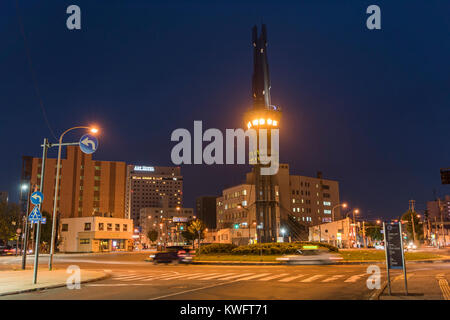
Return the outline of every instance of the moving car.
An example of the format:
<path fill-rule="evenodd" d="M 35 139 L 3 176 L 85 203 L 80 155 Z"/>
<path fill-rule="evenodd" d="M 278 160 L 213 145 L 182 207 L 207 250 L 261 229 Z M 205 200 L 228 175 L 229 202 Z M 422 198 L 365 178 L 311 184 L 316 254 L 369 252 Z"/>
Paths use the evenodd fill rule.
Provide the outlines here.
<path fill-rule="evenodd" d="M 191 262 L 194 255 L 189 249 L 181 246 L 175 246 L 173 247 L 166 247 L 167 251 L 161 252 L 155 253 L 157 254 L 150 255 L 154 264 L 161 263 L 172 263 L 174 264 Z"/>
<path fill-rule="evenodd" d="M 304 247 L 302 250 L 298 250 L 296 255 L 285 255 L 275 260 L 280 261 L 290 264 L 312 265 L 321 264 L 333 264 L 338 260 L 342 260 L 342 257 L 336 254 L 330 253 L 326 250 L 321 250 L 316 247 L 318 246 L 307 246 L 307 248 Z"/>
<path fill-rule="evenodd" d="M 15 254 L 15 248 L 14 248 L 11 246 L 0 246 L 0 255 L 10 255 Z"/>

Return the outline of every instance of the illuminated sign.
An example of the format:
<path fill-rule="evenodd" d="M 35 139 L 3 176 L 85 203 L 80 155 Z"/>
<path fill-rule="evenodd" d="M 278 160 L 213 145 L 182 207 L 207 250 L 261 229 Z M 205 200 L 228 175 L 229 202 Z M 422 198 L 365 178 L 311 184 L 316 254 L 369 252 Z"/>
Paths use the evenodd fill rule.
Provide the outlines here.
<path fill-rule="evenodd" d="M 154 171 L 154 167 L 142 166 L 135 166 L 134 169 L 134 171 L 148 171 L 152 172 Z"/>
<path fill-rule="evenodd" d="M 188 218 L 186 217 L 173 217 L 173 222 L 187 222 L 188 220 Z"/>

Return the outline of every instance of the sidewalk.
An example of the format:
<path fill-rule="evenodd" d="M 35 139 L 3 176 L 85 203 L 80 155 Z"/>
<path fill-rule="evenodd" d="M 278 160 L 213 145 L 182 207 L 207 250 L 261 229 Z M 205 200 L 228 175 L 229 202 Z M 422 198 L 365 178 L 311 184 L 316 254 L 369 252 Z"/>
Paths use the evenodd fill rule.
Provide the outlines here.
<path fill-rule="evenodd" d="M 33 284 L 33 269 L 28 270 L 12 271 L 0 271 L 0 296 L 15 294 L 32 291 L 66 286 L 66 281 L 72 274 L 66 273 L 66 269 L 60 269 L 51 271 L 45 270 L 39 270 L 37 277 L 37 284 Z M 105 279 L 109 276 L 107 273 L 96 271 L 85 270 L 81 269 L 81 283 L 83 283 Z"/>
<path fill-rule="evenodd" d="M 450 300 L 450 288 L 447 281 L 443 275 L 435 275 L 431 278 L 422 276 L 414 272 L 408 274 L 408 295 L 406 295 L 403 275 L 397 275 L 391 278 L 391 296 L 389 293 L 387 286 L 387 281 L 384 285 L 384 289 L 377 299 L 380 300 Z"/>

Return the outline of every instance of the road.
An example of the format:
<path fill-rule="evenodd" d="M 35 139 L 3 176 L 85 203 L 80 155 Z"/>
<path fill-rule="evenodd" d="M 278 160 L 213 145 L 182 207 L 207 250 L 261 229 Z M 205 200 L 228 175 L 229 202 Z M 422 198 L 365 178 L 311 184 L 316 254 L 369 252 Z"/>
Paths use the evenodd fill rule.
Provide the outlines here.
<path fill-rule="evenodd" d="M 85 270 L 103 270 L 111 275 L 108 279 L 82 285 L 80 290 L 70 290 L 65 287 L 16 295 L 0 297 L 1 300 L 16 299 L 32 300 L 37 299 L 71 299 L 90 300 L 94 299 L 121 300 L 131 299 L 148 300 L 188 300 L 232 300 L 236 299 L 255 300 L 261 299 L 274 300 L 367 300 L 374 294 L 374 290 L 368 288 L 366 282 L 369 276 L 366 265 L 278 266 L 229 266 L 207 265 L 154 265 L 142 260 L 149 254 L 135 253 L 125 254 L 77 255 L 61 255 L 55 257 L 55 268 L 66 268 L 70 265 L 76 265 Z M 437 276 L 450 279 L 450 264 L 442 263 L 409 263 L 408 268 L 409 277 L 417 279 L 417 283 L 411 287 L 417 297 L 425 298 L 422 288 L 433 289 L 434 294 L 431 299 L 443 299 Z M 13 266 L 19 266 L 19 259 L 10 258 L 4 259 L 0 258 L 0 269 L 9 269 Z M 398 278 L 393 288 L 401 293 L 403 280 Z M 46 268 L 47 258 L 42 256 L 40 268 Z M 383 265 L 379 265 L 382 271 L 382 283 L 386 278 Z M 397 271 L 393 273 L 393 278 L 402 273 Z"/>

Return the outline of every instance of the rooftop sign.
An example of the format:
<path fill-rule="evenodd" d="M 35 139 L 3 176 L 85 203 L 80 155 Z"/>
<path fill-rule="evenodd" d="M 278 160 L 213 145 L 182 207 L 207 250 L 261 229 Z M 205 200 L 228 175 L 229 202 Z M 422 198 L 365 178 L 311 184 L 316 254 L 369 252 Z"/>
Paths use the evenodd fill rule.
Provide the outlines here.
<path fill-rule="evenodd" d="M 134 171 L 148 171 L 152 172 L 154 171 L 154 167 L 142 166 L 135 166 L 134 169 Z"/>

